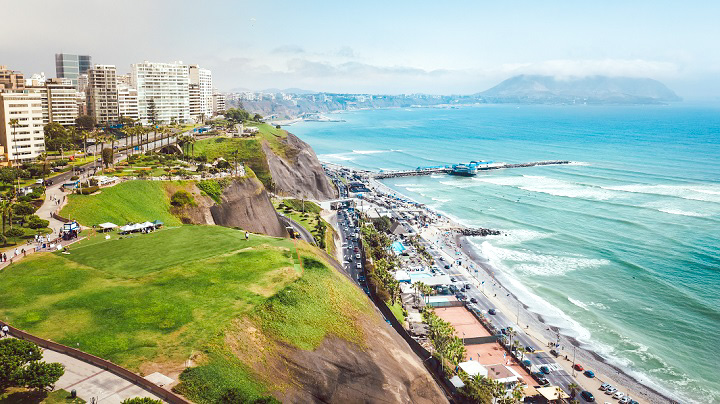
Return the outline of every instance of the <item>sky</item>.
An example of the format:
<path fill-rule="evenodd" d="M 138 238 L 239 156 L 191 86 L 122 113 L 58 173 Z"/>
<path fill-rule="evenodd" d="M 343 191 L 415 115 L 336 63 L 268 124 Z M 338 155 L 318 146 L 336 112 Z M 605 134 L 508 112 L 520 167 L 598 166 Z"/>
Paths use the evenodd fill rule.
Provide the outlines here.
<path fill-rule="evenodd" d="M 402 93 L 469 94 L 483 91 L 516 74 L 544 74 L 562 76 L 612 75 L 659 79 L 684 98 L 720 98 L 720 22 L 720 0 L 594 1 L 427 1 L 423 0 L 307 1 L 125 0 L 21 0 L 1 3 L 2 14 L 16 17 L 2 19 L 0 26 L 0 63 L 28 75 L 43 71 L 49 77 L 55 77 L 54 54 L 61 52 L 91 55 L 95 64 L 116 64 L 120 73 L 129 72 L 130 64 L 146 60 L 158 62 L 181 61 L 212 69 L 215 86 L 222 91 L 296 88 L 330 92 L 398 94 Z"/>

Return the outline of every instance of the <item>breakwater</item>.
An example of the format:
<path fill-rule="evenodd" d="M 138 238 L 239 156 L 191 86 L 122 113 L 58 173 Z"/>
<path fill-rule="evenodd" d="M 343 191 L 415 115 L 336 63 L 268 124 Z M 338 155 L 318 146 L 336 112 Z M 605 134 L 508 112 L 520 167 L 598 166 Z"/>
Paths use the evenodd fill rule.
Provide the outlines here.
<path fill-rule="evenodd" d="M 447 167 L 419 168 L 414 170 L 394 171 L 382 172 L 371 175 L 374 179 L 382 179 L 402 177 L 428 175 L 436 173 L 452 173 L 452 166 L 445 166 Z M 497 164 L 490 164 L 486 166 L 478 166 L 477 169 L 479 171 L 514 168 L 518 168 L 549 165 L 564 165 L 572 162 L 568 160 L 553 160 L 549 161 L 543 161 L 511 164 L 507 163 Z"/>

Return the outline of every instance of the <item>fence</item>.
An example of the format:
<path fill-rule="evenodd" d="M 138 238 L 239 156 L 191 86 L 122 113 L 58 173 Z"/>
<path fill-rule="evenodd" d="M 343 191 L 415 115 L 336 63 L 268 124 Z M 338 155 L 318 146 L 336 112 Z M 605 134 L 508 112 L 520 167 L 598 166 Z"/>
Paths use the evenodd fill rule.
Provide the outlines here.
<path fill-rule="evenodd" d="M 114 374 L 125 379 L 134 384 L 139 386 L 152 393 L 158 397 L 172 404 L 188 404 L 190 401 L 164 388 L 159 386 L 144 378 L 124 368 L 104 359 L 89 354 L 74 348 L 68 347 L 52 341 L 46 340 L 15 328 L 0 320 L 0 327 L 6 325 L 8 326 L 10 333 L 14 337 L 32 342 L 41 347 L 52 350 L 91 364 Z"/>

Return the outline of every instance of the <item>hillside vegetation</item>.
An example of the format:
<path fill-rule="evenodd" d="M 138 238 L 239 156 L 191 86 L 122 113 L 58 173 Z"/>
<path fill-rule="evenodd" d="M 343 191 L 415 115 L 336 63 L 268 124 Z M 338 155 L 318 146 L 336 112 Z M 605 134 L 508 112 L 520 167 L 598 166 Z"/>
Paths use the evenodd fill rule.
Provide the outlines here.
<path fill-rule="evenodd" d="M 167 191 L 168 184 L 182 184 L 178 182 L 154 181 L 127 181 L 117 185 L 102 189 L 99 194 L 89 195 L 71 194 L 67 205 L 61 210 L 60 215 L 67 218 L 76 220 L 83 225 L 91 226 L 106 222 L 111 222 L 119 225 L 123 225 L 129 222 L 139 222 L 160 220 L 170 227 L 180 225 L 181 221 L 170 212 L 170 196 Z"/>
<path fill-rule="evenodd" d="M 283 381 L 255 366 L 258 354 L 269 360 L 280 346 L 312 350 L 330 335 L 361 346 L 365 336 L 356 321 L 370 306 L 360 291 L 336 271 L 331 270 L 312 247 L 299 243 L 300 265 L 293 241 L 254 235 L 246 242 L 242 231 L 214 226 L 183 226 L 128 238 L 106 240 L 100 235 L 72 246 L 69 254 L 35 254 L 0 272 L 0 316 L 19 328 L 83 350 L 145 374 L 158 371 L 177 376 L 189 358 L 194 366 L 182 372 L 177 390 L 195 402 L 218 402 L 224 395 L 231 394 L 250 400 L 288 387 L 289 380 Z M 249 330 L 255 330 L 255 340 L 250 340 Z"/>

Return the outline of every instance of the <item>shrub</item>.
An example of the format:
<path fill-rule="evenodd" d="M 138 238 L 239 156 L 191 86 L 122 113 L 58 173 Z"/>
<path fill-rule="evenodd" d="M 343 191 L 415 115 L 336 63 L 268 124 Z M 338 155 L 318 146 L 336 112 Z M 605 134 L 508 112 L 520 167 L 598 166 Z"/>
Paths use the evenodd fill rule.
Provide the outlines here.
<path fill-rule="evenodd" d="M 35 229 L 39 229 L 44 228 L 49 226 L 49 221 L 47 220 L 41 219 L 39 216 L 35 215 L 30 215 L 27 222 L 29 228 Z"/>
<path fill-rule="evenodd" d="M 5 236 L 8 238 L 16 238 L 24 236 L 24 233 L 22 229 L 15 227 L 11 229 L 10 229 L 5 232 Z"/>
<path fill-rule="evenodd" d="M 185 190 L 179 190 L 172 195 L 171 200 L 171 205 L 178 207 L 182 207 L 188 205 L 193 206 L 195 205 L 193 196 Z"/>
<path fill-rule="evenodd" d="M 154 399 L 147 397 L 136 397 L 132 398 L 126 399 L 125 400 L 120 403 L 122 404 L 162 404 L 162 402 L 163 401 Z"/>
<path fill-rule="evenodd" d="M 79 179 L 79 176 L 75 175 L 71 176 L 70 180 L 73 181 L 75 181 Z"/>
<path fill-rule="evenodd" d="M 84 195 L 88 195 L 96 192 L 100 189 L 99 188 L 98 186 L 89 186 L 91 187 L 81 188 L 83 189 L 78 189 L 77 193 Z"/>
<path fill-rule="evenodd" d="M 22 202 L 15 204 L 13 207 L 13 211 L 15 215 L 20 216 L 24 216 L 33 214 L 36 210 L 35 207 L 27 202 Z"/>

